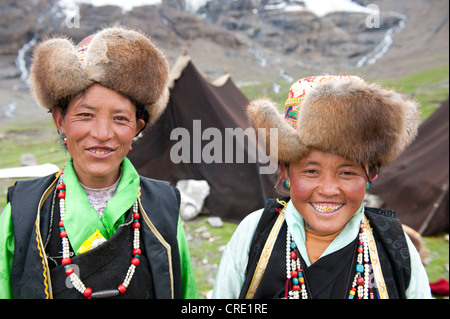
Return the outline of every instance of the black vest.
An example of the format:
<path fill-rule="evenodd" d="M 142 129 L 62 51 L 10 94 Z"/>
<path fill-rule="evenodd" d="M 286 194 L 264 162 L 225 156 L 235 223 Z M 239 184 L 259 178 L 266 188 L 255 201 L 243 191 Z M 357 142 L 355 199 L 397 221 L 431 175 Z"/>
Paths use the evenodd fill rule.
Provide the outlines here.
<path fill-rule="evenodd" d="M 395 216 L 395 212 L 391 211 L 372 208 L 365 208 L 365 214 L 372 226 L 382 270 L 390 299 L 406 299 L 406 290 L 409 284 L 411 272 L 410 257 L 406 239 L 400 222 Z M 356 270 L 356 260 L 358 239 L 355 240 L 342 249 L 321 258 L 313 264 L 307 267 L 302 257 L 300 256 L 305 275 L 305 279 L 309 297 L 315 299 L 338 299 L 347 298 Z M 256 299 L 281 298 L 285 297 L 286 271 L 286 244 L 287 226 L 284 222 L 273 249 L 272 254 L 260 283 L 253 298 Z M 245 280 L 239 298 L 245 298 L 251 282 L 264 245 L 279 213 L 275 210 L 283 207 L 275 200 L 270 200 L 266 205 L 254 235 L 250 250 Z M 287 203 L 290 198 L 283 198 Z"/>
<path fill-rule="evenodd" d="M 65 298 L 82 296 L 77 291 L 66 287 L 65 274 L 61 266 L 46 257 L 58 255 L 59 232 L 56 226 L 59 220 L 59 206 L 55 194 L 56 179 L 54 175 L 41 178 L 18 182 L 8 190 L 8 200 L 11 204 L 11 209 L 15 247 L 11 277 L 12 298 L 48 298 L 61 297 Z M 177 189 L 166 182 L 141 177 L 141 192 L 140 201 L 143 208 L 140 212 L 141 216 L 141 261 L 125 294 L 118 296 L 126 298 L 181 298 L 181 278 L 180 261 L 177 240 L 177 226 L 179 214 L 180 195 Z M 132 242 L 132 229 L 129 222 L 131 212 L 127 212 L 127 222 L 105 243 L 90 251 L 72 258 L 72 262 L 80 267 L 82 281 L 87 285 L 103 283 L 105 289 L 114 289 L 122 283 L 131 260 Z"/>

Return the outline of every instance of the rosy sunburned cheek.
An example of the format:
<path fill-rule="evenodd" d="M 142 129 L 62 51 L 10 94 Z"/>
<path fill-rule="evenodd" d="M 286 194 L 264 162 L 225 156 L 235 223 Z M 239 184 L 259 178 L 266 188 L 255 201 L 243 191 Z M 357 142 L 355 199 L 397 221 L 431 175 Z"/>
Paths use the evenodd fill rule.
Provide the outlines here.
<path fill-rule="evenodd" d="M 345 193 L 348 199 L 358 201 L 363 199 L 365 194 L 366 188 L 366 183 L 367 182 L 364 181 L 360 182 L 354 182 L 353 184 L 349 185 L 345 188 Z"/>
<path fill-rule="evenodd" d="M 290 190 L 291 197 L 297 197 L 302 199 L 306 199 L 311 196 L 313 192 L 315 187 L 309 183 L 301 180 L 296 180 L 298 181 L 291 181 L 291 185 Z"/>

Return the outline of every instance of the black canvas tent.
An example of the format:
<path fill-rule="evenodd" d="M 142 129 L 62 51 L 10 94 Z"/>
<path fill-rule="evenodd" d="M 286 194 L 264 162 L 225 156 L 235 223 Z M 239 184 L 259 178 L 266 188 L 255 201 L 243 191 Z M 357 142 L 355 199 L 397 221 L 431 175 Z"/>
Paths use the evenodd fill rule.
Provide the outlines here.
<path fill-rule="evenodd" d="M 166 180 L 175 185 L 180 180 L 190 179 L 207 181 L 210 187 L 210 193 L 205 202 L 204 207 L 207 213 L 220 217 L 226 221 L 239 222 L 248 214 L 255 210 L 263 207 L 267 198 L 273 196 L 273 175 L 259 175 L 259 166 L 255 161 L 249 162 L 247 155 L 252 143 L 235 143 L 234 147 L 245 153 L 245 159 L 244 163 L 233 162 L 228 164 L 224 160 L 220 163 L 215 162 L 207 163 L 203 160 L 194 160 L 195 155 L 194 143 L 200 143 L 201 151 L 210 142 L 212 137 L 199 141 L 193 141 L 197 130 L 200 123 L 202 132 L 208 128 L 217 128 L 224 137 L 224 128 L 240 128 L 244 130 L 250 126 L 245 109 L 248 103 L 247 99 L 235 85 L 229 76 L 225 75 L 214 82 L 209 81 L 197 70 L 188 56 L 183 56 L 178 59 L 171 71 L 171 94 L 167 108 L 155 125 L 145 130 L 142 135 L 133 145 L 133 151 L 127 155 L 141 175 L 157 179 Z M 170 140 L 171 132 L 177 128 L 182 128 L 189 133 L 190 138 L 189 153 L 189 163 L 184 162 L 175 163 L 171 157 L 171 151 L 173 146 L 180 142 L 180 136 L 176 139 Z M 224 158 L 226 149 L 222 148 L 222 154 Z"/>
<path fill-rule="evenodd" d="M 448 191 L 449 179 L 449 103 L 448 99 L 435 112 L 420 125 L 418 137 L 396 161 L 382 169 L 380 177 L 371 188 L 371 193 L 378 195 L 384 202 L 386 208 L 395 210 L 401 222 L 417 231 L 423 236 L 434 235 L 440 232 L 448 231 L 449 225 L 449 195 Z"/>

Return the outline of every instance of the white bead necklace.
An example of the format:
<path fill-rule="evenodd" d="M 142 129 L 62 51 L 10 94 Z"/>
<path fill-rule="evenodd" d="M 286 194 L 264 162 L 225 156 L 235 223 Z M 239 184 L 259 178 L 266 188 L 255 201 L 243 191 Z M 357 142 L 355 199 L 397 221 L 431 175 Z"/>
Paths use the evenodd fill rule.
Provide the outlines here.
<path fill-rule="evenodd" d="M 62 245 L 63 255 L 62 264 L 74 287 L 78 291 L 86 297 L 91 298 L 103 298 L 115 296 L 125 293 L 135 272 L 136 268 L 139 264 L 139 259 L 141 254 L 140 245 L 140 231 L 139 233 L 140 225 L 139 220 L 140 216 L 138 210 L 138 201 L 137 199 L 133 206 L 133 223 L 132 225 L 134 233 L 133 244 L 133 257 L 124 280 L 122 284 L 117 287 L 117 289 L 107 290 L 96 292 L 92 292 L 91 287 L 86 287 L 74 270 L 74 269 L 71 265 L 69 242 L 64 226 L 65 210 L 65 195 L 66 189 L 62 181 L 63 170 L 61 173 L 57 186 L 60 209 L 60 220 L 59 224 L 60 230 L 60 236 L 62 240 Z"/>

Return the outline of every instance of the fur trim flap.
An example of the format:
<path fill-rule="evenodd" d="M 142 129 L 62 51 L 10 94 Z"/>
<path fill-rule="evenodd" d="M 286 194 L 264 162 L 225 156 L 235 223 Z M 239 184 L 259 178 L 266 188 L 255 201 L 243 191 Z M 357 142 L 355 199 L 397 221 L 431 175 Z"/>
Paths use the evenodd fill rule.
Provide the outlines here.
<path fill-rule="evenodd" d="M 86 89 L 94 83 L 99 83 L 132 99 L 144 105 L 150 114 L 149 123 L 153 122 L 160 116 L 168 101 L 169 67 L 166 57 L 151 41 L 148 37 L 139 32 L 118 27 L 103 29 L 93 37 L 82 60 L 78 56 L 76 47 L 68 39 L 54 39 L 45 41 L 37 46 L 34 52 L 34 59 L 30 74 L 30 82 L 32 90 L 39 104 L 50 109 L 61 103 L 65 99 L 69 98 Z"/>
<path fill-rule="evenodd" d="M 258 99 L 251 102 L 247 108 L 247 112 L 252 124 L 255 129 L 266 129 L 266 153 L 272 157 L 278 156 L 277 161 L 288 163 L 296 161 L 307 154 L 308 150 L 300 141 L 294 128 L 289 125 L 282 117 L 274 103 L 268 99 Z M 277 129 L 278 139 L 278 154 L 270 154 L 270 131 L 271 127 Z"/>
<path fill-rule="evenodd" d="M 37 45 L 34 51 L 33 60 L 31 67 L 29 81 L 32 93 L 40 105 L 46 108 L 51 109 L 67 98 L 75 95 L 93 84 L 80 64 L 75 47 L 70 40 L 61 38 L 53 38 L 45 41 Z"/>

